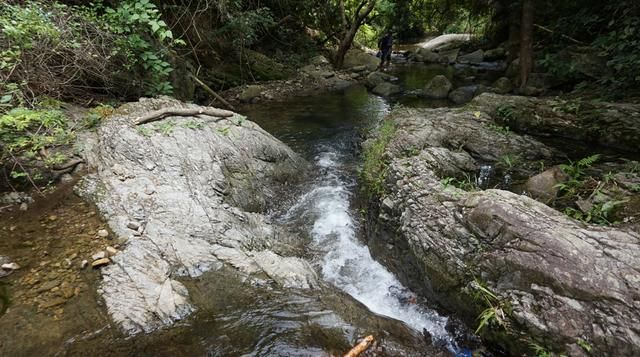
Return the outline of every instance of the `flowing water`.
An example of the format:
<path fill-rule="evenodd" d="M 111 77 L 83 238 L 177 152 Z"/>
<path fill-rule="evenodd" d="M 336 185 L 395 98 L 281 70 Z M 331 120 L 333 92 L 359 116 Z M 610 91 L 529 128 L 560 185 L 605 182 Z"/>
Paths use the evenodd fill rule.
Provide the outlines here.
<path fill-rule="evenodd" d="M 362 303 L 374 313 L 402 321 L 417 331 L 427 330 L 436 344 L 445 346 L 454 353 L 458 348 L 453 338 L 446 330 L 447 318 L 417 303 L 415 295 L 403 286 L 394 275 L 372 257 L 362 237 L 359 222 L 359 213 L 355 211 L 352 203 L 357 189 L 356 181 L 358 164 L 358 153 L 356 149 L 361 132 L 376 125 L 389 112 L 390 104 L 382 98 L 369 95 L 364 88 L 353 87 L 343 94 L 327 94 L 294 103 L 287 103 L 285 114 L 278 117 L 277 103 L 251 107 L 247 115 L 277 137 L 304 154 L 314 165 L 312 176 L 306 183 L 291 205 L 273 214 L 278 222 L 298 229 L 310 236 L 311 259 L 315 264 L 325 280 Z"/>
<path fill-rule="evenodd" d="M 0 321 L 5 325 L 17 326 L 13 333 L 0 338 L 0 353 L 16 355 L 38 351 L 48 355 L 136 355 L 297 356 L 340 355 L 365 335 L 372 334 L 381 342 L 381 355 L 452 355 L 461 352 L 455 338 L 447 331 L 448 319 L 429 308 L 382 265 L 373 259 L 362 236 L 359 213 L 353 202 L 357 194 L 357 174 L 360 163 L 358 150 L 364 131 L 377 125 L 390 111 L 391 103 L 356 86 L 339 93 L 332 93 L 306 98 L 296 98 L 284 103 L 265 103 L 245 107 L 241 112 L 305 157 L 314 166 L 303 183 L 282 194 L 278 202 L 273 202 L 270 216 L 276 222 L 298 233 L 304 243 L 303 257 L 313 263 L 329 287 L 313 291 L 272 290 L 264 287 L 238 283 L 233 271 L 227 270 L 206 273 L 198 279 L 184 281 L 199 310 L 182 324 L 148 335 L 127 338 L 111 323 L 95 292 L 96 272 L 82 271 L 70 281 L 72 285 L 83 279 L 89 283 L 81 305 L 73 298 L 52 313 L 34 310 L 27 304 L 18 304 L 17 296 L 28 294 L 46 280 L 37 280 L 26 268 L 18 273 L 19 281 L 37 281 L 32 289 L 21 292 L 18 280 L 7 287 L 14 302 Z M 87 211 L 87 217 L 97 217 L 93 208 L 81 206 L 69 191 L 53 211 L 48 209 L 34 215 L 16 216 L 10 223 L 25 228 L 25 232 L 36 232 L 28 226 L 34 222 L 44 228 L 43 235 L 49 235 L 53 226 L 70 226 L 65 217 L 79 219 L 72 226 L 83 227 L 88 221 L 73 210 L 77 208 Z M 78 244 L 74 239 L 61 240 L 51 235 L 51 240 L 60 246 L 60 257 L 46 256 L 39 260 L 61 261 Z M 48 279 L 59 279 L 56 268 L 48 270 L 39 263 Z M 415 87 L 428 78 L 407 77 Z M 81 238 L 93 243 L 93 233 Z M 420 106 L 434 106 L 438 103 L 419 103 Z M 91 221 L 96 230 L 103 223 Z M 7 241 L 19 237 L 9 234 Z M 52 213 L 59 217 L 57 221 L 52 220 Z M 429 337 L 425 344 L 424 331 Z"/>

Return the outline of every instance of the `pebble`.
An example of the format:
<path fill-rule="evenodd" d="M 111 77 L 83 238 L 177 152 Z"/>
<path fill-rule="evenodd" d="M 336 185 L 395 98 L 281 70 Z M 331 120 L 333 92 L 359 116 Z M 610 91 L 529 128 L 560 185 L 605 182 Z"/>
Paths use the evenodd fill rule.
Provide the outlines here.
<path fill-rule="evenodd" d="M 110 263 L 110 259 L 108 258 L 103 258 L 97 260 L 92 263 L 92 267 L 94 267 L 94 268 L 109 264 Z"/>
<path fill-rule="evenodd" d="M 101 251 L 96 253 L 91 256 L 92 260 L 94 261 L 102 259 L 106 257 L 106 253 L 103 251 Z"/>
<path fill-rule="evenodd" d="M 81 270 L 82 269 L 84 269 L 88 266 L 88 262 L 87 260 L 83 260 L 80 265 Z"/>
<path fill-rule="evenodd" d="M 68 174 L 64 174 L 60 177 L 60 181 L 63 183 L 68 183 L 73 181 L 73 176 L 67 173 Z"/>
<path fill-rule="evenodd" d="M 66 299 L 62 298 L 55 298 L 51 300 L 40 305 L 41 308 L 49 308 L 60 305 L 64 304 L 66 301 Z"/>
<path fill-rule="evenodd" d="M 48 291 L 53 289 L 57 287 L 60 285 L 60 281 L 56 280 L 50 280 L 52 281 L 48 281 L 42 284 L 42 286 L 37 289 L 36 288 L 36 293 L 40 293 Z"/>
<path fill-rule="evenodd" d="M 98 230 L 97 235 L 98 237 L 105 238 L 109 236 L 109 232 L 105 229 L 100 229 L 102 230 Z"/>
<path fill-rule="evenodd" d="M 138 230 L 139 226 L 140 228 L 140 223 L 138 222 L 132 221 L 127 224 L 127 226 L 128 228 L 134 230 Z"/>
<path fill-rule="evenodd" d="M 109 256 L 113 256 L 117 254 L 118 251 L 113 247 L 109 246 L 108 245 L 105 249 Z"/>
<path fill-rule="evenodd" d="M 53 221 L 57 220 L 58 217 L 56 215 L 52 215 L 47 218 L 51 221 Z"/>
<path fill-rule="evenodd" d="M 12 263 L 8 263 L 4 264 L 1 265 L 1 268 L 5 270 L 16 270 L 20 269 L 20 267 L 17 263 L 13 262 Z"/>
<path fill-rule="evenodd" d="M 22 211 L 26 211 L 28 208 L 28 204 L 25 202 L 24 202 L 20 204 L 19 209 Z"/>

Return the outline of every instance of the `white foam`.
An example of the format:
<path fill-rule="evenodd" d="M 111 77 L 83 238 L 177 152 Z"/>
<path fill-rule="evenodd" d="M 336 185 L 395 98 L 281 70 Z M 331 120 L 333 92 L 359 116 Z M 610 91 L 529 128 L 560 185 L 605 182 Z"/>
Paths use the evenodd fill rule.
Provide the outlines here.
<path fill-rule="evenodd" d="M 395 276 L 379 263 L 373 259 L 367 246 L 358 241 L 357 236 L 358 228 L 357 223 L 350 211 L 351 194 L 348 184 L 340 180 L 340 156 L 330 151 L 316 156 L 316 165 L 324 170 L 322 176 L 311 190 L 302 196 L 297 204 L 290 209 L 284 219 L 290 219 L 296 217 L 310 217 L 312 224 L 310 231 L 313 241 L 313 248 L 317 251 L 322 252 L 319 264 L 324 279 L 347 293 L 365 305 L 373 312 L 403 321 L 412 328 L 420 332 L 424 329 L 430 332 L 434 339 L 446 343 L 450 349 L 455 350 L 454 341 L 445 329 L 447 318 L 439 315 L 435 312 L 414 303 L 401 302 L 397 295 L 392 294 L 392 290 L 401 291 L 405 289 Z"/>

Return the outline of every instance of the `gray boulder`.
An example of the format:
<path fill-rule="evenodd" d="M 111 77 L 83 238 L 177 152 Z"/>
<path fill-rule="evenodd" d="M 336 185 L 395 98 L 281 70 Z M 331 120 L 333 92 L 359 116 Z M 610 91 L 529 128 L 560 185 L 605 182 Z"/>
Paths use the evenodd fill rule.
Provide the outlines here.
<path fill-rule="evenodd" d="M 549 348 L 567 351 L 574 356 L 583 354 L 579 345 L 588 345 L 593 355 L 635 356 L 640 354 L 640 340 L 636 332 L 640 327 L 640 261 L 636 256 L 640 243 L 640 234 L 628 228 L 606 228 L 584 224 L 526 196 L 500 190 L 464 191 L 448 183 L 448 177 L 461 177 L 464 172 L 472 172 L 479 164 L 511 152 L 523 153 L 524 160 L 536 160 L 551 155 L 552 151 L 530 137 L 494 132 L 483 123 L 491 123 L 488 114 L 481 108 L 479 114 L 455 109 L 401 109 L 390 114 L 398 129 L 383 154 L 389 163 L 384 182 L 384 197 L 377 197 L 366 230 L 372 251 L 415 289 L 476 324 L 478 315 L 487 308 L 479 282 L 496 296 L 493 307 L 503 312 L 507 328 L 489 325 L 485 338 L 503 343 L 515 355 L 522 355 L 521 347 L 529 344 L 523 335 Z M 420 148 L 417 154 L 406 156 L 407 148 Z"/>
<path fill-rule="evenodd" d="M 391 83 L 385 82 L 383 82 L 374 87 L 372 90 L 373 93 L 376 94 L 386 97 L 392 96 L 392 95 L 400 93 L 402 90 L 400 86 Z"/>
<path fill-rule="evenodd" d="M 453 63 L 457 61 L 460 50 L 457 48 L 453 49 L 438 52 L 439 58 L 439 62 L 442 63 L 449 64 Z"/>
<path fill-rule="evenodd" d="M 493 92 L 494 92 L 498 94 L 505 94 L 510 93 L 513 89 L 513 85 L 510 79 L 506 77 L 502 77 L 500 78 L 499 78 L 493 83 L 492 88 Z"/>
<path fill-rule="evenodd" d="M 373 71 L 379 66 L 380 60 L 374 55 L 368 53 L 359 49 L 350 49 L 346 54 L 344 59 L 343 66 L 346 70 L 355 67 L 366 66 L 368 70 Z"/>
<path fill-rule="evenodd" d="M 365 85 L 369 88 L 373 88 L 383 83 L 387 82 L 391 82 L 397 80 L 397 78 L 391 75 L 378 71 L 374 71 L 367 75 L 366 79 L 365 80 Z"/>
<path fill-rule="evenodd" d="M 113 264 L 101 268 L 103 279 L 99 289 L 111 318 L 127 333 L 148 332 L 182 319 L 196 309 L 189 301 L 188 291 L 177 277 L 197 277 L 206 271 L 229 267 L 235 269 L 250 281 L 267 281 L 280 286 L 306 288 L 319 286 L 313 269 L 299 258 L 286 257 L 289 248 L 282 242 L 295 240 L 276 228 L 261 213 L 280 193 L 279 186 L 297 179 L 306 166 L 304 160 L 259 127 L 238 114 L 226 118 L 204 115 L 189 117 L 169 117 L 157 122 L 135 126 L 133 120 L 161 108 L 204 109 L 168 98 L 145 99 L 122 106 L 96 132 L 81 139 L 86 158 L 94 171 L 75 188 L 78 193 L 96 204 L 123 247 L 120 253 L 112 257 Z"/>
<path fill-rule="evenodd" d="M 483 61 L 484 59 L 484 51 L 480 49 L 471 53 L 463 55 L 458 57 L 458 62 L 465 63 L 479 63 Z"/>
<path fill-rule="evenodd" d="M 422 48 L 419 48 L 417 52 L 417 56 L 420 56 L 420 60 L 421 62 L 432 63 L 439 63 L 441 60 L 441 56 L 438 54 L 430 50 Z"/>
<path fill-rule="evenodd" d="M 476 94 L 478 90 L 478 85 L 472 85 L 470 86 L 460 87 L 450 92 L 448 96 L 449 100 L 457 104 L 464 104 L 469 102 L 473 99 Z"/>
<path fill-rule="evenodd" d="M 537 98 L 518 96 L 504 96 L 491 93 L 485 93 L 474 98 L 473 103 L 501 121 L 508 121 L 509 127 L 516 131 L 526 132 L 532 135 L 557 137 L 566 139 L 570 141 L 589 142 L 597 142 L 601 145 L 626 152 L 636 152 L 640 144 L 640 105 L 627 103 L 611 103 L 591 101 L 581 101 L 577 103 L 573 103 L 569 100 Z M 498 113 L 500 107 L 509 108 L 512 113 L 506 117 L 502 116 Z M 575 110 L 577 104 L 579 111 Z"/>
<path fill-rule="evenodd" d="M 567 181 L 568 177 L 557 165 L 547 170 L 528 179 L 525 185 L 525 190 L 533 197 L 543 202 L 549 202 L 557 197 L 559 189 L 557 185 Z"/>
<path fill-rule="evenodd" d="M 451 82 L 443 75 L 437 75 L 427 83 L 423 90 L 423 95 L 428 98 L 435 99 L 443 99 L 447 97 L 452 88 Z"/>
<path fill-rule="evenodd" d="M 259 85 L 248 85 L 246 88 L 241 91 L 238 97 L 238 99 L 242 101 L 243 102 L 250 102 L 256 98 L 260 97 L 265 88 L 263 86 Z"/>
<path fill-rule="evenodd" d="M 484 52 L 484 60 L 489 61 L 493 61 L 505 58 L 506 54 L 506 52 L 504 48 L 499 47 L 494 49 L 488 50 Z"/>

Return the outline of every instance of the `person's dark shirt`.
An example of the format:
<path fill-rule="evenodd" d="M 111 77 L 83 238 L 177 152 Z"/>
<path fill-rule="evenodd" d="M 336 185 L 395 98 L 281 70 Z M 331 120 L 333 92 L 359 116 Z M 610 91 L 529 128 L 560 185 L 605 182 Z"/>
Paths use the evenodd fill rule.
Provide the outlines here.
<path fill-rule="evenodd" d="M 392 48 L 393 44 L 393 39 L 391 35 L 388 34 L 379 40 L 378 45 L 380 49 L 388 49 Z"/>

